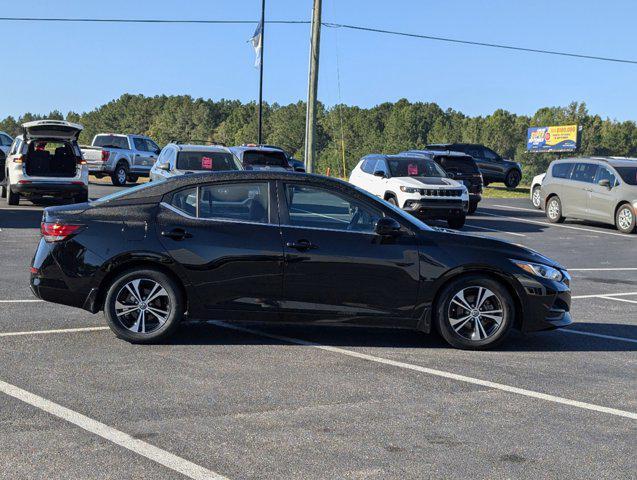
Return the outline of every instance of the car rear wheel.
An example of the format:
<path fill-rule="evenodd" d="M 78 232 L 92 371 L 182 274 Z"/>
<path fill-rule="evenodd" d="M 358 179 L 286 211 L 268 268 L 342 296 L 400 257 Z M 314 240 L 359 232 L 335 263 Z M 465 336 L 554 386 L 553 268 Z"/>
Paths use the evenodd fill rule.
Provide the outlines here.
<path fill-rule="evenodd" d="M 7 204 L 13 206 L 19 205 L 20 195 L 17 193 L 12 192 L 11 188 L 9 185 L 7 188 L 7 197 L 6 195 L 7 200 Z"/>
<path fill-rule="evenodd" d="M 468 214 L 473 215 L 476 211 L 478 206 L 478 202 L 471 202 L 469 203 Z"/>
<path fill-rule="evenodd" d="M 503 341 L 510 332 L 515 315 L 515 307 L 511 296 L 502 284 L 488 277 L 476 275 L 461 278 L 447 285 L 441 293 L 436 305 L 436 324 L 439 332 L 448 343 L 457 348 L 479 350 L 491 348 Z"/>
<path fill-rule="evenodd" d="M 128 166 L 123 162 L 119 162 L 114 171 L 111 175 L 113 185 L 117 186 L 121 186 L 125 185 L 128 175 Z"/>
<path fill-rule="evenodd" d="M 161 271 L 149 269 L 127 271 L 116 277 L 108 289 L 105 300 L 104 309 L 105 316 L 112 331 L 120 338 L 133 343 L 152 343 L 165 338 L 172 334 L 178 326 L 184 315 L 184 304 L 181 291 L 175 281 Z"/>
<path fill-rule="evenodd" d="M 387 200 L 388 202 L 393 205 L 398 206 L 398 202 L 396 198 L 392 196 L 391 196 L 387 198 Z"/>
<path fill-rule="evenodd" d="M 551 223 L 562 223 L 565 219 L 562 215 L 562 210 L 560 198 L 556 196 L 552 196 L 549 200 L 546 207 L 546 215 L 548 219 Z"/>
<path fill-rule="evenodd" d="M 521 174 L 518 170 L 514 169 L 510 171 L 506 175 L 504 183 L 508 190 L 509 189 L 515 189 L 519 184 L 521 180 Z"/>
<path fill-rule="evenodd" d="M 616 219 L 615 223 L 617 228 L 620 232 L 629 234 L 634 232 L 635 230 L 637 219 L 635 213 L 635 211 L 630 204 L 625 204 L 620 206 L 616 213 Z"/>
<path fill-rule="evenodd" d="M 447 219 L 447 223 L 449 227 L 449 228 L 456 229 L 461 229 L 464 225 L 466 220 L 466 216 L 465 214 L 461 214 L 461 215 L 452 216 Z"/>
<path fill-rule="evenodd" d="M 537 184 L 534 188 L 533 186 L 532 194 L 531 199 L 532 197 L 532 202 L 533 206 L 537 209 L 541 209 L 541 201 L 540 188 L 542 188 L 538 185 Z"/>

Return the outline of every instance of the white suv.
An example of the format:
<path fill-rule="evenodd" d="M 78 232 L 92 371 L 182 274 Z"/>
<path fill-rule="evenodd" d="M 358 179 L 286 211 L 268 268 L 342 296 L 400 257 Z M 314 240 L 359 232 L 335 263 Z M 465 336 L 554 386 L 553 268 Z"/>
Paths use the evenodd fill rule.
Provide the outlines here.
<path fill-rule="evenodd" d="M 469 196 L 467 188 L 459 182 L 447 177 L 445 171 L 434 161 L 428 158 L 405 155 L 391 155 L 373 154 L 364 156 L 352 172 L 349 181 L 353 184 L 387 201 L 420 218 L 427 219 L 446 219 L 450 228 L 463 228 L 469 204 Z"/>
<path fill-rule="evenodd" d="M 84 127 L 80 125 L 58 120 L 41 120 L 22 124 L 23 134 L 16 137 L 7 156 L 5 167 L 5 180 L 2 186 L 2 196 L 6 197 L 8 205 L 18 205 L 21 196 L 34 199 L 49 196 L 61 198 L 71 198 L 77 203 L 88 202 L 88 170 L 77 142 L 78 136 Z"/>
<path fill-rule="evenodd" d="M 191 173 L 200 173 L 233 170 L 243 170 L 242 165 L 229 149 L 223 146 L 213 145 L 197 145 L 170 143 L 161 150 L 157 160 L 150 170 L 150 181 L 166 179 Z"/>

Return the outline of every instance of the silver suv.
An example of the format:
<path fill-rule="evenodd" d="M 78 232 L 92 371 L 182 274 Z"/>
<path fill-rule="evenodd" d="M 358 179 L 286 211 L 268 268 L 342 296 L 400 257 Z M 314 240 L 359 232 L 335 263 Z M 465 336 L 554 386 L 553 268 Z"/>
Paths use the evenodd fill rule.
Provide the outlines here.
<path fill-rule="evenodd" d="M 231 170 L 244 170 L 239 161 L 227 147 L 215 145 L 191 145 L 175 143 L 170 143 L 163 148 L 157 160 L 150 170 L 150 181 L 166 179 L 191 173 L 196 173 Z"/>
<path fill-rule="evenodd" d="M 637 159 L 614 157 L 586 157 L 556 160 L 551 163 L 541 186 L 541 206 L 545 209 L 547 217 L 551 223 L 562 223 L 566 217 L 602 222 L 615 225 L 618 230 L 624 233 L 634 233 L 637 219 Z"/>

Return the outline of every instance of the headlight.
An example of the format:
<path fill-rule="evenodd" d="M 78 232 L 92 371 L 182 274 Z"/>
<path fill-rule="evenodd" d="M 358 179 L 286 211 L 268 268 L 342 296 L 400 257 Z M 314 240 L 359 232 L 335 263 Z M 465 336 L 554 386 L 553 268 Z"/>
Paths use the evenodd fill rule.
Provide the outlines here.
<path fill-rule="evenodd" d="M 562 273 L 558 270 L 549 266 L 541 264 L 512 260 L 512 262 L 520 268 L 531 274 L 544 278 L 556 281 L 562 281 L 564 277 Z"/>
<path fill-rule="evenodd" d="M 418 193 L 419 189 L 411 187 L 400 186 L 400 190 L 403 192 L 408 193 Z"/>

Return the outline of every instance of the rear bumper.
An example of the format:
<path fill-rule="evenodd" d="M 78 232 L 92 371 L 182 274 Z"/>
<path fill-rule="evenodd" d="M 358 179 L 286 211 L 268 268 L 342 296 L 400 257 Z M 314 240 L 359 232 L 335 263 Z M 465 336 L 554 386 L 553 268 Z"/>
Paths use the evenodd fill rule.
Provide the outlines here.
<path fill-rule="evenodd" d="M 479 203 L 482 199 L 482 198 L 481 194 L 475 193 L 470 193 L 469 195 L 470 203 Z"/>
<path fill-rule="evenodd" d="M 89 174 L 96 173 L 104 173 L 104 174 L 112 172 L 112 168 L 107 164 L 109 163 L 105 163 L 99 162 L 101 163 L 87 163 Z"/>
<path fill-rule="evenodd" d="M 83 193 L 88 192 L 88 186 L 83 183 L 59 182 L 33 182 L 31 183 L 16 184 L 11 186 L 11 191 L 24 195 L 48 195 L 67 194 L 70 196 Z"/>

